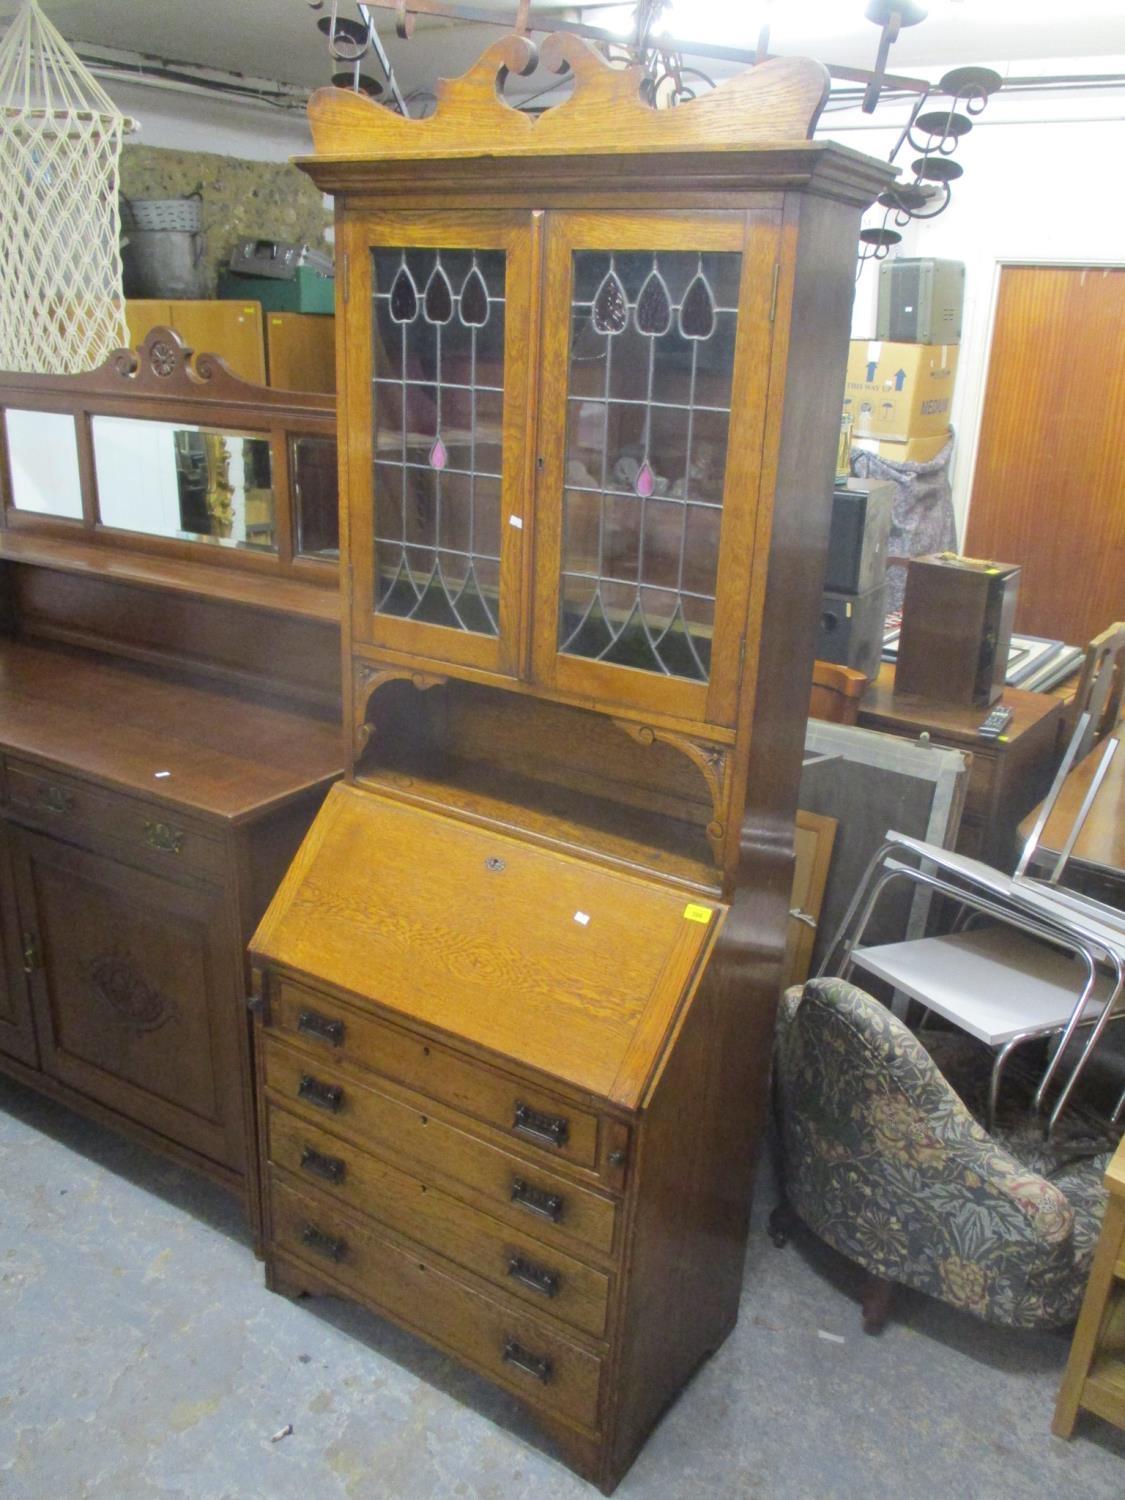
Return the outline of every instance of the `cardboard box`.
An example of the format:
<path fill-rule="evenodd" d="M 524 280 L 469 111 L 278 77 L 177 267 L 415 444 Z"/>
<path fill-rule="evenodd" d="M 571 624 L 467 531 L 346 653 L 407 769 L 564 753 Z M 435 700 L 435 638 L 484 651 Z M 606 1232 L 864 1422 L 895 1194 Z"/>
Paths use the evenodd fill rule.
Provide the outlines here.
<path fill-rule="evenodd" d="M 938 456 L 950 440 L 951 434 L 948 429 L 937 436 L 910 439 L 906 441 L 884 441 L 868 438 L 858 438 L 853 441 L 852 447 L 875 455 L 890 463 L 928 463 Z"/>
<path fill-rule="evenodd" d="M 935 437 L 948 430 L 959 349 L 956 345 L 934 345 L 855 340 L 851 341 L 843 412 L 853 416 L 853 436 L 902 442 L 923 437 Z"/>

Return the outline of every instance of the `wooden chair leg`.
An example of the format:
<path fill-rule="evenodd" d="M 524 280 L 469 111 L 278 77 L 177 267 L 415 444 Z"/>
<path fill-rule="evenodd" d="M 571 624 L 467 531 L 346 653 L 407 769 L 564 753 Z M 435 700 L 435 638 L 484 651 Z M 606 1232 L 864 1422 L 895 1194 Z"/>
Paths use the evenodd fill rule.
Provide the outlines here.
<path fill-rule="evenodd" d="M 895 1283 L 880 1277 L 871 1275 L 866 1278 L 862 1294 L 862 1315 L 864 1332 L 870 1335 L 876 1335 L 882 1332 L 890 1312 Z"/>
<path fill-rule="evenodd" d="M 783 1196 L 771 1212 L 768 1223 L 768 1231 L 773 1242 L 779 1248 L 784 1248 L 797 1226 L 798 1218 L 787 1199 Z"/>

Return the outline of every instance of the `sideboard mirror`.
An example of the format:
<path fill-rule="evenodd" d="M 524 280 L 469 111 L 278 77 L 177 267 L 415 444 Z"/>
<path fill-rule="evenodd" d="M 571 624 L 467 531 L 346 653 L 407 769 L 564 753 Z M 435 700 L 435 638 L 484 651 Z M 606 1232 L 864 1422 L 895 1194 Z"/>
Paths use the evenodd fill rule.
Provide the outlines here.
<path fill-rule="evenodd" d="M 179 557 L 278 572 L 335 586 L 339 553 L 335 402 L 332 396 L 281 391 L 242 382 L 214 355 L 193 355 L 169 329 L 156 328 L 136 351 L 120 350 L 101 369 L 74 377 L 0 372 L 0 495 L 3 527 Z"/>

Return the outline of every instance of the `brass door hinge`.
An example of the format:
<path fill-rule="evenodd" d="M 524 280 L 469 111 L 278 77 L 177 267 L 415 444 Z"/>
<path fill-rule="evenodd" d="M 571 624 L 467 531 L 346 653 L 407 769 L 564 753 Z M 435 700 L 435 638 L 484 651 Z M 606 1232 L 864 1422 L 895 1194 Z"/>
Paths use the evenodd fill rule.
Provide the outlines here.
<path fill-rule="evenodd" d="M 342 300 L 345 305 L 349 303 L 350 289 L 349 285 L 350 279 L 350 258 L 349 254 L 346 250 L 343 254 L 343 270 L 342 293 Z"/>
<path fill-rule="evenodd" d="M 772 324 L 775 320 L 777 306 L 780 271 L 780 263 L 774 263 L 769 314 L 769 322 Z"/>

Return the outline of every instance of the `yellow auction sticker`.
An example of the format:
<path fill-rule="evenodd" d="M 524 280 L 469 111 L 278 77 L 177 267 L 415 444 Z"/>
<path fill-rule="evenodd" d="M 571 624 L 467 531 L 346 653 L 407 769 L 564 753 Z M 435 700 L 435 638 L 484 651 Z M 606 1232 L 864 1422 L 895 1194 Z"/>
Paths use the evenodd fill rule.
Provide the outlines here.
<path fill-rule="evenodd" d="M 683 915 L 685 920 L 706 924 L 710 921 L 712 914 L 712 909 L 698 904 L 689 904 L 685 907 Z"/>

